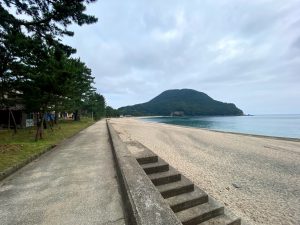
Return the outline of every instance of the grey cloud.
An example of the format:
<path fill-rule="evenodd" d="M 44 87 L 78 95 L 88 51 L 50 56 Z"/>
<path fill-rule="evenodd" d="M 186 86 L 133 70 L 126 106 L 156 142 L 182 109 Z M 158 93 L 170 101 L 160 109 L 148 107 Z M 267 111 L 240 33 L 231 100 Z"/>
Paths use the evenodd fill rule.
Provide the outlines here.
<path fill-rule="evenodd" d="M 300 36 L 293 42 L 292 47 L 295 48 L 300 49 Z"/>
<path fill-rule="evenodd" d="M 299 92 L 294 90 L 299 88 L 299 59 L 300 33 L 297 25 L 300 20 L 300 2 L 296 0 L 287 1 L 255 0 L 251 1 L 239 0 L 213 1 L 209 0 L 197 1 L 179 1 L 175 0 L 158 1 L 135 0 L 127 1 L 103 0 L 93 5 L 88 6 L 89 11 L 99 17 L 99 23 L 95 25 L 82 27 L 74 27 L 76 38 L 64 40 L 78 49 L 78 55 L 92 68 L 98 90 L 106 96 L 108 103 L 115 107 L 138 103 L 146 101 L 163 91 L 172 88 L 192 88 L 205 92 L 213 97 L 227 102 L 232 101 L 244 109 L 245 113 L 260 113 L 269 112 L 271 108 L 281 110 L 280 103 L 275 104 L 277 98 L 286 104 L 296 97 L 300 98 Z M 300 113 L 300 106 L 285 105 L 285 111 Z M 267 99 L 265 101 L 257 100 L 263 98 Z"/>

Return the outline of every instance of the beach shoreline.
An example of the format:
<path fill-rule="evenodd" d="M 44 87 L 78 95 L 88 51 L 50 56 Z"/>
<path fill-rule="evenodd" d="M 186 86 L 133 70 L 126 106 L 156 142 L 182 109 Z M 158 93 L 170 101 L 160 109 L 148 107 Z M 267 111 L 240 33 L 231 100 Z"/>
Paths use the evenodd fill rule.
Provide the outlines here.
<path fill-rule="evenodd" d="M 249 136 L 251 137 L 264 138 L 278 140 L 283 140 L 287 141 L 300 142 L 300 138 L 287 137 L 273 136 L 257 134 L 233 132 L 231 131 L 226 131 L 210 129 L 206 128 L 198 127 L 186 126 L 182 125 L 170 124 L 166 123 L 158 122 L 143 120 L 144 119 L 151 118 L 160 117 L 162 116 L 150 116 L 148 117 L 132 117 L 135 119 L 139 119 L 142 121 L 149 123 L 159 124 L 163 124 L 185 128 L 192 128 L 204 130 L 213 132 L 226 133 L 238 135 Z"/>
<path fill-rule="evenodd" d="M 217 132 L 224 133 L 229 133 L 233 134 L 249 136 L 267 138 L 279 140 L 288 140 L 293 141 L 300 142 L 300 137 L 278 136 L 265 134 L 241 132 L 237 131 L 224 130 L 220 129 L 212 129 L 201 127 L 185 125 L 181 125 L 165 122 L 154 121 L 148 120 L 146 119 L 157 118 L 174 118 L 171 116 L 143 116 L 139 117 L 132 117 L 130 118 L 139 119 L 146 122 L 153 123 L 165 124 L 182 127 L 193 128 L 200 129 Z M 228 116 L 213 116 L 216 117 L 230 117 Z M 232 117 L 246 117 L 244 116 L 229 116 Z M 200 116 L 203 117 L 212 117 L 210 116 Z M 299 114 L 294 114 L 297 115 Z"/>
<path fill-rule="evenodd" d="M 185 175 L 206 192 L 224 204 L 250 224 L 299 224 L 300 220 L 299 214 L 300 210 L 299 204 L 300 190 L 300 145 L 299 141 L 270 137 L 266 137 L 215 131 L 199 128 L 181 126 L 150 122 L 135 118 L 121 118 L 119 119 L 111 119 L 112 124 L 124 142 L 133 141 L 140 142 Z M 233 186 L 240 186 L 239 189 Z"/>

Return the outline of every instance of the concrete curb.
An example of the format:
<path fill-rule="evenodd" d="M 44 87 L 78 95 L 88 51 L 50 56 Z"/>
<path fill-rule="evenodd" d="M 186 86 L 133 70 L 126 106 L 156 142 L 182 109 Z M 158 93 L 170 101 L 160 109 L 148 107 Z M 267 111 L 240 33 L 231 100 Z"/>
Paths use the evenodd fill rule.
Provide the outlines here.
<path fill-rule="evenodd" d="M 119 184 L 120 184 L 125 210 L 127 224 L 134 225 L 180 225 L 182 224 L 164 200 L 158 191 L 147 176 L 138 163 L 128 150 L 126 146 L 122 141 L 117 133 L 107 119 L 107 127 L 112 148 L 113 156 L 115 161 Z"/>
<path fill-rule="evenodd" d="M 86 129 L 94 124 L 93 122 L 93 124 L 80 130 L 76 133 L 67 138 L 60 141 L 58 143 L 51 146 L 45 149 L 38 153 L 31 156 L 25 160 L 11 167 L 10 167 L 2 172 L 0 172 L 0 181 L 4 180 L 7 177 L 11 175 L 20 169 L 36 159 L 40 157 L 40 156 L 53 149 L 57 146 L 62 144 L 76 135 L 83 130 Z"/>

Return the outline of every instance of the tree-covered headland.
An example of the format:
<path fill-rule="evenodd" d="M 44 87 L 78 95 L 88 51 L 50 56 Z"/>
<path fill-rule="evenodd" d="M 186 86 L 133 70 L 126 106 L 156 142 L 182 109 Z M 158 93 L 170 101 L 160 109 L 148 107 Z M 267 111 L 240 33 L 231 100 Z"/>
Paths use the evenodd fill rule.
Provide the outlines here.
<path fill-rule="evenodd" d="M 215 100 L 206 94 L 205 93 L 190 89 L 175 89 L 173 90 L 168 90 L 163 92 L 151 100 L 145 103 L 128 106 L 119 108 L 119 112 L 124 115 L 141 116 L 204 116 L 236 116 L 243 115 L 243 111 L 235 106 L 233 103 L 226 103 Z"/>

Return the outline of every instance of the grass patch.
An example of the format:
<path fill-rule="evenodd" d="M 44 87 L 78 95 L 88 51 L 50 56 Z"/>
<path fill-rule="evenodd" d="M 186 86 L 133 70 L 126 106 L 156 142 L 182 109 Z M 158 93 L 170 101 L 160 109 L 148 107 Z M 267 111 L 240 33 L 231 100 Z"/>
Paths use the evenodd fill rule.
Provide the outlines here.
<path fill-rule="evenodd" d="M 13 134 L 13 130 L 0 130 L 0 172 L 2 172 L 6 169 L 17 164 L 42 151 L 47 148 L 59 143 L 61 141 L 75 134 L 81 130 L 89 126 L 94 123 L 91 119 L 86 118 L 82 118 L 81 121 L 61 121 L 53 127 L 53 131 L 49 129 L 44 130 L 44 134 L 42 139 L 36 142 L 35 139 L 36 128 L 30 128 L 22 129 L 18 130 L 17 134 Z"/>

